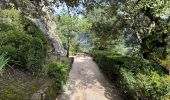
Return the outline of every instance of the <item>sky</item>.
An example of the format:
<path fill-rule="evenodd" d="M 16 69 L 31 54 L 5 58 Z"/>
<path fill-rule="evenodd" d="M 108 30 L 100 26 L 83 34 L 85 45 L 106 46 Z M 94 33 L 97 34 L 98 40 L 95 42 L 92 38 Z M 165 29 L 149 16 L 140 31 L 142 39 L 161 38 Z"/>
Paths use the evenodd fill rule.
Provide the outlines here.
<path fill-rule="evenodd" d="M 59 7 L 55 7 L 55 14 L 58 15 L 65 13 L 68 13 L 68 8 L 65 3 L 61 4 L 60 2 Z M 84 12 L 85 10 L 85 9 L 81 3 L 78 7 L 70 8 L 70 15 L 72 16 L 77 14 L 81 12 Z"/>

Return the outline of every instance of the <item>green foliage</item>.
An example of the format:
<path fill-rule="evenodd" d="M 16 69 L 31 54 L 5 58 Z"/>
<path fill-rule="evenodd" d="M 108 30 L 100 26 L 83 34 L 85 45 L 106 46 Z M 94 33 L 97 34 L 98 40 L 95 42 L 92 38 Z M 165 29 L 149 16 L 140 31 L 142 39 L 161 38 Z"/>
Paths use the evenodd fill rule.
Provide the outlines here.
<path fill-rule="evenodd" d="M 8 61 L 8 59 L 6 59 L 4 54 L 0 55 L 0 74 L 2 74 L 4 70 L 4 68 Z"/>
<path fill-rule="evenodd" d="M 47 75 L 50 77 L 54 78 L 56 82 L 58 91 L 61 92 L 63 89 L 63 87 L 66 83 L 68 78 L 69 72 L 69 68 L 68 64 L 61 62 L 54 61 L 50 63 L 49 62 L 48 66 L 45 67 L 48 67 L 46 70 Z"/>
<path fill-rule="evenodd" d="M 2 10 L 0 13 L 3 17 L 3 21 L 0 24 L 0 54 L 1 54 L 5 53 L 9 59 L 9 61 L 8 63 L 12 66 L 17 67 L 21 67 L 29 70 L 35 73 L 35 72 L 39 72 L 40 70 L 47 53 L 47 42 L 45 38 L 44 33 L 30 20 L 24 16 L 19 13 L 18 11 L 14 10 Z"/>
<path fill-rule="evenodd" d="M 58 27 L 57 31 L 59 34 L 60 39 L 61 37 L 62 43 L 64 47 L 67 51 L 68 53 L 70 49 L 70 48 L 74 48 L 75 44 L 77 44 L 77 36 L 76 32 L 78 32 L 77 19 L 78 21 L 77 17 L 74 16 L 72 17 L 68 15 L 62 15 L 62 16 L 57 19 L 59 20 L 56 20 L 56 23 Z"/>
<path fill-rule="evenodd" d="M 125 99 L 144 100 L 168 100 L 170 99 L 169 95 L 170 91 L 169 87 L 170 77 L 165 74 L 166 71 L 157 63 L 164 64 L 162 65 L 168 66 L 169 60 L 166 59 L 168 54 L 169 44 L 169 24 L 170 20 L 169 14 L 170 4 L 168 0 L 135 0 L 137 1 L 129 0 L 115 0 L 110 3 L 110 5 L 101 6 L 97 7 L 90 13 L 91 17 L 92 27 L 92 31 L 94 35 L 91 40 L 94 46 L 98 49 L 101 47 L 106 50 L 110 49 L 122 53 L 125 48 L 127 48 L 126 45 L 122 46 L 123 42 L 119 45 L 115 45 L 113 40 L 117 41 L 117 36 L 125 36 L 120 40 L 125 40 L 125 44 L 127 44 L 126 40 L 129 39 L 131 44 L 133 44 L 132 38 L 136 38 L 134 39 L 137 40 L 137 46 L 141 54 L 143 54 L 143 57 L 149 59 L 155 59 L 158 63 L 150 61 L 144 59 L 139 57 L 130 57 L 124 52 L 125 56 L 118 54 L 104 52 L 100 52 L 96 51 L 92 54 L 95 60 L 98 64 L 100 68 L 111 81 L 116 80 L 118 86 L 125 95 Z M 131 49 L 135 47 L 134 45 L 130 45 Z M 109 47 L 110 43 L 113 46 Z M 118 48 L 114 48 L 117 46 Z M 134 50 L 131 51 L 134 52 Z"/>
<path fill-rule="evenodd" d="M 170 78 L 167 74 L 166 76 L 166 71 L 160 66 L 157 64 L 153 62 L 151 62 L 142 58 L 136 57 L 137 58 L 133 57 L 123 56 L 120 54 L 115 52 L 103 51 L 93 51 L 92 55 L 102 71 L 110 80 L 117 83 L 117 87 L 120 88 L 121 92 L 125 95 L 125 99 L 140 100 L 158 100 L 163 99 L 168 96 L 166 96 L 170 91 L 170 84 L 169 86 L 170 80 Z"/>
<path fill-rule="evenodd" d="M 169 36 L 169 32 L 168 34 L 169 28 L 169 13 L 170 5 L 169 7 L 170 2 L 167 0 L 146 0 L 140 0 L 135 3 L 134 2 L 130 2 L 126 5 L 124 7 L 123 11 L 130 13 L 126 16 L 125 17 L 129 16 L 129 19 L 126 21 L 129 21 L 129 25 L 131 25 L 132 29 L 137 33 L 139 41 L 140 41 L 141 45 L 141 51 L 144 57 L 147 58 L 153 59 L 155 58 L 151 58 L 150 55 L 155 55 L 157 58 L 162 59 L 166 59 L 168 53 L 167 51 Z M 135 23 L 132 23 L 133 22 Z"/>
<path fill-rule="evenodd" d="M 102 4 L 96 7 L 92 10 L 88 12 L 87 16 L 92 24 L 91 31 L 95 34 L 92 40 L 93 45 L 97 48 L 107 49 L 107 48 L 111 49 L 115 47 L 114 46 L 113 40 L 117 39 L 117 36 L 126 36 L 127 33 L 129 35 L 123 39 L 128 40 L 130 37 L 130 41 L 133 45 L 133 41 L 132 38 L 136 38 L 134 39 L 137 40 L 137 44 L 143 57 L 149 59 L 155 59 L 150 57 L 150 55 L 155 55 L 157 58 L 162 59 L 166 59 L 168 54 L 169 44 L 169 25 L 169 21 L 170 17 L 169 16 L 170 2 L 167 0 L 138 0 L 134 1 L 120 0 L 116 0 L 114 1 L 108 3 L 110 4 Z M 134 47 L 132 44 L 130 47 Z"/>
<path fill-rule="evenodd" d="M 139 73 L 140 74 L 135 75 L 131 72 L 127 70 L 122 68 L 120 71 L 121 72 L 121 76 L 120 87 L 126 95 L 134 99 L 147 100 L 160 100 L 162 99 L 169 93 L 170 89 L 169 90 L 170 77 L 168 76 L 161 76 L 157 73 L 156 72 L 152 72 L 148 75 L 143 74 Z"/>
<path fill-rule="evenodd" d="M 93 9 L 95 10 L 90 11 L 87 16 L 89 19 L 91 23 L 91 25 L 90 30 L 93 35 L 91 38 L 91 41 L 94 47 L 99 48 L 110 48 L 111 45 L 113 48 L 113 39 L 116 39 L 119 35 L 123 34 L 124 28 L 124 26 L 127 24 L 123 22 L 125 21 L 122 17 L 122 16 L 115 14 L 117 13 L 112 13 L 116 9 L 111 9 L 111 7 L 104 6 L 100 6 L 96 8 Z"/>
<path fill-rule="evenodd" d="M 76 52 L 79 48 L 79 46 L 78 33 L 85 32 L 87 32 L 90 26 L 90 22 L 84 17 L 80 15 L 81 16 L 69 16 L 68 14 L 64 14 L 60 16 L 61 17 L 56 18 L 56 23 L 58 27 L 57 28 L 57 33 L 58 33 L 60 38 L 61 38 L 62 43 L 65 49 L 67 49 L 67 52 L 72 51 L 70 52 L 76 53 Z"/>

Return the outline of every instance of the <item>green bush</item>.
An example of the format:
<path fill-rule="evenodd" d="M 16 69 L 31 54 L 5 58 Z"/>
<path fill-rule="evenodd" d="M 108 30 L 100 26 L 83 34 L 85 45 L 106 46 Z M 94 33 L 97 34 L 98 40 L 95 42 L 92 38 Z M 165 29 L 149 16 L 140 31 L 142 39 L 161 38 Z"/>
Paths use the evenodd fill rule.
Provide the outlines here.
<path fill-rule="evenodd" d="M 24 16 L 19 13 L 18 11 L 14 10 L 1 10 L 0 13 L 1 16 L 2 14 L 3 20 L 4 21 L 0 22 L 0 54 L 1 54 L 5 53 L 9 59 L 9 61 L 8 63 L 12 66 L 16 67 L 21 68 L 21 67 L 29 70 L 34 73 L 41 71 L 41 67 L 46 57 L 47 53 L 47 41 L 45 37 L 43 32 L 30 20 Z"/>
<path fill-rule="evenodd" d="M 160 100 L 164 98 L 170 91 L 170 77 L 168 76 L 161 76 L 157 73 L 155 72 L 151 72 L 150 75 L 143 74 L 139 73 L 140 74 L 135 75 L 131 72 L 127 70 L 122 68 L 120 72 L 121 72 L 121 79 L 119 83 L 119 88 L 121 88 L 122 92 L 126 95 L 126 99 L 127 97 L 129 98 L 141 100 Z"/>
<path fill-rule="evenodd" d="M 155 63 L 144 59 L 142 58 L 123 56 L 121 54 L 109 52 L 107 51 L 94 51 L 92 54 L 94 58 L 94 59 L 97 63 L 102 71 L 111 81 L 116 82 L 117 87 L 119 88 L 121 92 L 125 95 L 125 99 L 138 100 L 164 100 L 164 98 L 169 98 L 170 88 L 170 76 L 167 76 L 165 71 L 162 67 Z"/>
<path fill-rule="evenodd" d="M 66 84 L 69 74 L 69 68 L 68 64 L 62 62 L 58 62 L 57 61 L 53 62 L 49 63 L 50 64 L 46 67 L 48 67 L 47 72 L 48 76 L 54 78 L 56 80 L 57 84 L 57 89 L 62 91 L 63 90 L 63 86 Z"/>

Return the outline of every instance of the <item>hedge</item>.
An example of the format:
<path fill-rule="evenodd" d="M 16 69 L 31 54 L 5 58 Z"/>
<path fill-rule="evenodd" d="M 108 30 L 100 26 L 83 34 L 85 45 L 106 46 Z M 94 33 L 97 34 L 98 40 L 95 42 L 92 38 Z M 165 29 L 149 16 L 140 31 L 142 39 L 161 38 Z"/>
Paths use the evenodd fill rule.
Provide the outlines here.
<path fill-rule="evenodd" d="M 127 100 L 169 100 L 170 98 L 170 76 L 167 75 L 165 70 L 162 67 L 155 63 L 142 58 L 124 56 L 120 54 L 114 52 L 114 53 L 107 51 L 93 51 L 92 55 L 94 59 L 100 68 L 107 78 L 116 83 L 116 85 L 120 90 L 123 95 L 124 93 L 124 99 Z"/>

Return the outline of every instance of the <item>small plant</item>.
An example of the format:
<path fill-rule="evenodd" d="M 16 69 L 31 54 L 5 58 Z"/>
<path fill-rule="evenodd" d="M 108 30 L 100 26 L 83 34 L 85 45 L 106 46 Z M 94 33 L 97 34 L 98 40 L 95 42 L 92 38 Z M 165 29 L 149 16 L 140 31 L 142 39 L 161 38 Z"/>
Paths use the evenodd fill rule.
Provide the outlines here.
<path fill-rule="evenodd" d="M 4 55 L 5 56 L 3 53 L 1 56 L 0 54 L 0 74 L 2 74 L 4 70 L 4 68 L 8 61 L 8 59 L 5 59 Z"/>

